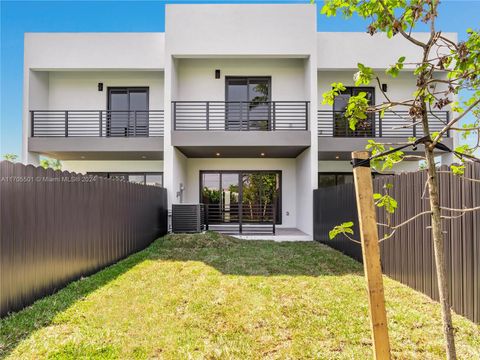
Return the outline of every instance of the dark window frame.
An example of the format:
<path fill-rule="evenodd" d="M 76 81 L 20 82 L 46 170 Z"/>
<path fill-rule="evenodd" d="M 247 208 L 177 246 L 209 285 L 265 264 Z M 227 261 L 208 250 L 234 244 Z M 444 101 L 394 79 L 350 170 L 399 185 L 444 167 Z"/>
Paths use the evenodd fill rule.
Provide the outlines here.
<path fill-rule="evenodd" d="M 334 175 L 336 176 L 335 181 L 336 184 L 331 186 L 335 186 L 341 185 L 343 184 L 338 184 L 337 176 L 339 175 L 343 175 L 343 176 L 347 175 L 351 175 L 353 178 L 353 172 L 349 172 L 346 171 L 342 172 L 318 172 L 317 179 L 319 183 L 320 177 L 322 175 Z M 391 176 L 394 174 L 384 174 L 376 172 L 372 172 L 372 179 L 375 179 L 376 177 L 385 176 Z M 330 187 L 330 186 L 326 186 L 328 187 L 323 187 L 325 188 Z M 318 185 L 317 183 L 317 188 L 319 188 Z"/>
<path fill-rule="evenodd" d="M 93 175 L 102 176 L 107 178 L 111 178 L 111 175 L 124 175 L 128 177 L 126 179 L 126 181 L 129 181 L 128 176 L 133 175 L 143 175 L 144 180 L 144 184 L 142 185 L 146 185 L 146 179 L 147 175 L 161 175 L 162 177 L 162 182 L 161 186 L 163 189 L 164 185 L 164 172 L 114 172 L 105 171 L 101 172 L 87 172 L 87 175 Z"/>
<path fill-rule="evenodd" d="M 281 225 L 283 216 L 282 211 L 283 187 L 282 174 L 282 170 L 200 170 L 199 175 L 199 202 L 202 203 L 203 185 L 203 174 L 220 174 L 219 182 L 220 180 L 219 187 L 222 188 L 221 174 L 238 174 L 239 180 L 239 197 L 243 199 L 243 186 L 241 186 L 242 182 L 242 174 L 261 173 L 276 173 L 279 177 L 279 194 L 277 202 L 278 202 L 276 218 L 276 224 Z"/>
<path fill-rule="evenodd" d="M 252 109 L 252 101 L 250 98 L 250 81 L 259 81 L 261 80 L 266 81 L 268 89 L 268 99 L 264 102 L 259 102 L 258 104 L 264 103 L 267 104 L 268 118 L 260 120 L 266 120 L 266 127 L 271 128 L 271 118 L 272 116 L 270 106 L 272 95 L 272 76 L 250 76 L 246 75 L 244 76 L 225 76 L 225 130 L 238 130 L 245 122 L 248 130 L 251 126 L 255 127 L 259 125 L 255 119 L 250 119 L 250 109 Z M 237 105 L 236 102 L 229 99 L 229 80 L 245 80 L 246 84 L 247 100 L 243 101 L 239 101 L 239 103 L 245 103 L 246 108 L 242 118 L 238 117 L 238 110 L 242 111 L 243 107 L 242 104 Z M 230 118 L 230 110 L 232 110 L 232 118 Z"/>
<path fill-rule="evenodd" d="M 123 90 L 127 91 L 128 96 L 131 90 L 132 91 L 145 91 L 146 95 L 146 103 L 147 121 L 147 125 L 146 132 L 148 135 L 149 131 L 148 113 L 150 109 L 150 87 L 148 86 L 107 86 L 106 98 L 107 96 L 106 107 L 107 111 L 106 126 L 107 136 L 111 136 L 108 133 L 112 126 L 110 122 L 111 121 L 110 116 L 108 116 L 110 109 L 111 103 L 111 99 L 110 95 L 112 90 Z M 130 96 L 128 97 L 128 106 L 130 112 Z"/>
<path fill-rule="evenodd" d="M 147 100 L 147 112 L 150 108 L 150 87 L 148 86 L 108 86 L 107 89 L 107 95 L 106 93 L 107 99 L 107 110 L 110 110 L 110 91 L 113 90 L 126 90 L 127 92 L 132 91 L 146 90 Z M 130 107 L 130 102 L 129 104 L 129 109 Z"/>
<path fill-rule="evenodd" d="M 375 105 L 376 101 L 376 88 L 373 86 L 345 86 L 346 90 L 341 92 L 340 91 L 340 95 L 347 94 L 353 97 L 353 90 L 371 92 L 372 96 L 370 105 Z M 375 114 L 372 115 L 370 120 L 371 126 L 371 134 L 373 138 L 376 134 L 375 119 Z M 332 105 L 333 119 L 333 128 L 335 134 L 336 124 L 335 126 L 336 118 L 336 112 L 340 112 L 339 110 L 335 110 L 335 99 Z M 356 137 L 354 136 L 347 136 L 337 135 L 340 137 Z"/>
<path fill-rule="evenodd" d="M 338 176 L 341 175 L 345 176 L 346 175 L 351 175 L 353 178 L 353 172 L 349 172 L 345 171 L 346 172 L 318 172 L 317 178 L 319 183 L 320 177 L 322 175 L 334 175 L 335 177 L 335 185 L 331 185 L 334 186 L 336 186 L 341 185 L 343 184 L 338 184 Z M 328 185 L 327 187 L 329 187 Z"/>
<path fill-rule="evenodd" d="M 249 80 L 267 80 L 268 82 L 268 102 L 272 101 L 272 76 L 232 76 L 228 75 L 230 76 L 225 76 L 225 102 L 229 101 L 228 98 L 228 80 L 239 80 L 246 79 L 247 81 L 247 98 L 249 98 L 248 88 L 249 82 Z"/>

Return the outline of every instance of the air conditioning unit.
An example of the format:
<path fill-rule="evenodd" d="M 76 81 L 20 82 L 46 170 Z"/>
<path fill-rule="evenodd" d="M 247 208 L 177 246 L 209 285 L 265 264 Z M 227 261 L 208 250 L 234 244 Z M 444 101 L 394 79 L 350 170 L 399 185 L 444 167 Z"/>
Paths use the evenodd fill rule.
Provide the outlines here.
<path fill-rule="evenodd" d="M 172 204 L 172 233 L 195 233 L 203 231 L 205 226 L 204 212 L 204 208 L 203 204 Z"/>

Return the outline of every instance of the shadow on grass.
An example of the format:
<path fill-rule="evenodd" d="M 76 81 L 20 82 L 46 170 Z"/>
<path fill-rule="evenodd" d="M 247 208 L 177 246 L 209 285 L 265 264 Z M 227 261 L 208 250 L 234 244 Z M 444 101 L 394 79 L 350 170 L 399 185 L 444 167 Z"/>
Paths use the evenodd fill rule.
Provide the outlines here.
<path fill-rule="evenodd" d="M 128 257 L 92 275 L 73 282 L 55 293 L 38 300 L 31 305 L 15 313 L 9 314 L 0 320 L 0 359 L 6 357 L 21 341 L 25 339 L 33 332 L 43 327 L 50 325 L 57 314 L 67 309 L 76 302 L 84 298 L 89 294 L 115 279 L 149 257 L 154 248 L 154 243 L 147 248 Z"/>
<path fill-rule="evenodd" d="M 349 274 L 361 274 L 362 269 L 359 263 L 324 245 L 314 242 L 284 242 L 240 240 L 212 232 L 202 234 L 185 234 L 169 235 L 159 239 L 145 249 L 117 263 L 86 278 L 73 282 L 55 294 L 36 301 L 33 305 L 0 320 L 0 358 L 7 356 L 18 344 L 36 330 L 51 324 L 57 314 L 65 310 L 94 291 L 110 282 L 145 260 L 162 261 L 200 261 L 227 275 L 250 276 L 337 276 Z"/>
<path fill-rule="evenodd" d="M 176 261 L 200 261 L 218 270 L 223 274 L 246 276 L 278 276 L 282 275 L 293 276 L 338 276 L 355 273 L 362 274 L 362 265 L 356 261 L 325 245 L 313 241 L 303 242 L 278 242 L 262 240 L 241 240 L 212 232 L 208 232 L 204 234 L 187 234 L 169 235 L 163 238 L 157 251 L 152 253 L 152 257 L 159 260 Z"/>

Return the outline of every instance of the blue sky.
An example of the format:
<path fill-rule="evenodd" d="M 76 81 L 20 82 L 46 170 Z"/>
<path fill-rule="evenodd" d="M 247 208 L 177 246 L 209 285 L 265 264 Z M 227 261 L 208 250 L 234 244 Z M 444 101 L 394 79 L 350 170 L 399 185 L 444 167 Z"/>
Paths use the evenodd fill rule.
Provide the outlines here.
<path fill-rule="evenodd" d="M 126 31 L 147 32 L 164 32 L 164 12 L 166 3 L 228 3 L 229 1 L 65 1 L 8 1 L 0 0 L 1 31 L 1 51 L 0 60 L 1 64 L 0 129 L 0 155 L 7 153 L 21 154 L 22 114 L 23 40 L 23 33 L 28 32 L 93 32 L 97 31 L 114 32 Z M 480 1 L 444 0 L 440 7 L 440 15 L 436 25 L 443 31 L 458 32 L 461 40 L 468 27 L 478 28 L 480 24 Z M 365 31 L 365 23 L 360 19 L 351 19 L 347 21 L 341 18 L 328 18 L 318 15 L 317 31 Z M 309 1 L 232 1 L 236 3 L 309 3 Z"/>

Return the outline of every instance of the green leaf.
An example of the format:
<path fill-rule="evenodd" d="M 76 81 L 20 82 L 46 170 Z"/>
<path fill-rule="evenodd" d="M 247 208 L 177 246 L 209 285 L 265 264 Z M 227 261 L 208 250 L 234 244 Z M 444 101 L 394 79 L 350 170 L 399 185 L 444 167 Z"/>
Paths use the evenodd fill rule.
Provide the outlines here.
<path fill-rule="evenodd" d="M 388 190 L 388 189 L 392 189 L 393 188 L 393 184 L 389 183 L 386 183 L 384 186 L 384 188 Z"/>
<path fill-rule="evenodd" d="M 18 155 L 11 153 L 6 153 L 8 154 L 4 154 L 3 158 L 8 161 L 12 162 L 16 162 L 15 161 L 18 157 Z"/>
<path fill-rule="evenodd" d="M 464 165 L 451 165 L 450 167 L 454 175 L 458 175 L 460 176 L 464 175 L 465 167 Z"/>
<path fill-rule="evenodd" d="M 331 85 L 332 89 L 322 94 L 323 99 L 322 104 L 333 105 L 335 97 L 339 95 L 341 92 L 346 90 L 346 87 L 340 82 L 336 83 L 332 83 Z"/>
<path fill-rule="evenodd" d="M 329 238 L 330 240 L 334 239 L 337 235 L 342 234 L 354 234 L 354 232 L 352 228 L 354 224 L 354 223 L 350 221 L 351 222 L 345 222 L 341 224 L 336 226 L 331 230 L 329 232 Z"/>

